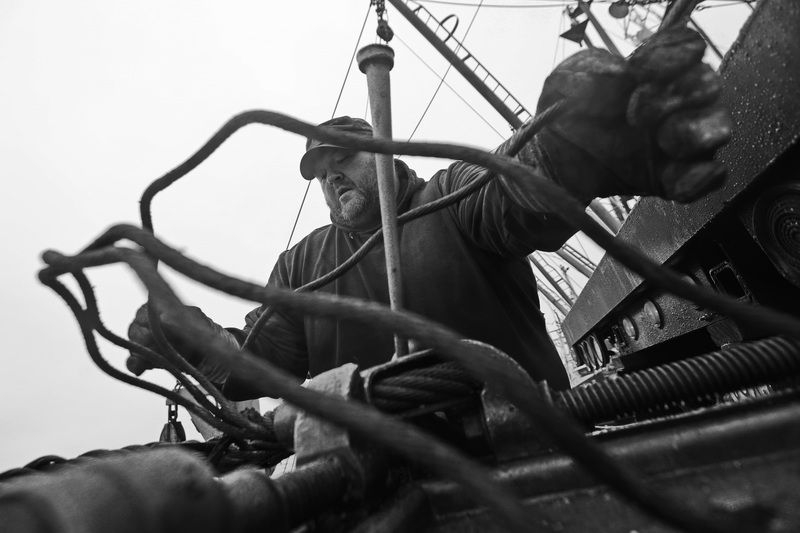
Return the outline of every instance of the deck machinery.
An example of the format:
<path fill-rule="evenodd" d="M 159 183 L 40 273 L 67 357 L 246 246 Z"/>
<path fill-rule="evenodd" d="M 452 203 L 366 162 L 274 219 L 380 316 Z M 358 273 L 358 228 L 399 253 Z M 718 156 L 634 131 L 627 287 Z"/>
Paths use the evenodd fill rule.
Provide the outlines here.
<path fill-rule="evenodd" d="M 800 357 L 796 341 L 768 337 L 763 329 L 701 308 L 661 291 L 608 257 L 603 259 L 562 325 L 579 366 L 590 379 L 576 390 L 551 396 L 553 403 L 584 422 L 587 437 L 614 460 L 634 470 L 649 493 L 696 510 L 701 507 L 757 525 L 757 531 L 789 532 L 800 531 L 800 394 L 796 388 Z M 432 532 L 503 531 L 507 523 L 473 501 L 460 485 L 387 456 L 377 447 L 288 407 L 274 412 L 274 432 L 296 451 L 298 469 L 272 481 L 259 469 L 221 474 L 179 448 L 159 449 L 90 461 L 50 473 L 28 475 L 0 481 L 0 531 L 330 531 L 353 532 L 428 531 Z M 650 198 L 640 201 L 617 235 L 692 281 L 757 306 L 768 306 L 796 316 L 800 299 L 800 58 L 800 4 L 791 0 L 761 0 L 720 68 L 726 102 L 735 122 L 734 139 L 718 155 L 731 169 L 723 188 L 687 206 Z M 617 487 L 592 475 L 489 390 L 469 407 L 419 418 L 421 425 L 475 457 L 522 501 L 530 531 L 576 532 L 593 531 L 679 532 L 674 522 L 657 519 L 619 495 Z M 350 365 L 323 376 L 310 386 L 347 396 L 369 397 L 378 381 L 423 364 L 429 354 L 419 353 L 365 372 Z M 531 382 L 531 394 L 548 393 Z"/>
<path fill-rule="evenodd" d="M 800 403 L 795 379 L 734 368 L 724 358 L 746 345 L 767 353 L 772 350 L 764 330 L 699 307 L 656 288 L 606 255 L 562 324 L 577 363 L 586 367 L 593 383 L 583 388 L 598 387 L 683 361 L 671 380 L 654 378 L 645 394 L 664 392 L 673 400 L 659 404 L 638 397 L 625 404 L 624 412 L 598 411 L 590 436 L 615 458 L 640 472 L 655 491 L 680 495 L 686 501 L 708 501 L 731 512 L 764 512 L 764 531 L 795 531 L 800 529 Z M 732 141 L 718 155 L 731 171 L 724 186 L 705 198 L 687 205 L 651 198 L 640 200 L 617 236 L 647 253 L 651 258 L 684 274 L 689 281 L 733 296 L 754 305 L 766 305 L 797 316 L 800 295 L 800 101 L 800 4 L 778 0 L 759 2 L 721 66 L 725 103 L 732 112 L 735 127 Z M 490 454 L 495 474 L 520 493 L 532 518 L 530 531 L 678 531 L 634 508 L 545 441 L 538 441 L 525 423 L 495 420 L 484 410 L 485 424 L 503 426 Z M 358 531 L 499 531 L 503 528 L 491 514 L 473 505 L 453 482 L 426 479 L 413 481 L 353 530 Z M 737 386 L 689 384 L 697 374 L 745 385 L 726 392 L 715 392 Z M 716 358 L 692 366 L 691 360 L 712 351 Z M 800 361 L 796 350 L 789 357 Z"/>
<path fill-rule="evenodd" d="M 583 389 L 600 388 L 671 364 L 676 372 L 662 382 L 653 371 L 645 396 L 663 387 L 684 398 L 649 409 L 641 396 L 603 423 L 599 414 L 590 436 L 615 458 L 636 468 L 656 491 L 714 503 L 733 512 L 758 509 L 772 516 L 759 531 L 795 531 L 800 529 L 800 400 L 796 379 L 781 375 L 751 379 L 732 362 L 741 346 L 765 341 L 765 331 L 690 303 L 655 287 L 607 255 L 600 263 L 563 322 L 563 332 L 586 379 Z M 724 186 L 703 199 L 685 205 L 654 198 L 641 199 L 616 235 L 660 263 L 686 275 L 685 279 L 755 305 L 769 306 L 797 316 L 800 312 L 800 143 L 800 5 L 792 2 L 761 1 L 721 65 L 725 104 L 731 109 L 735 126 L 732 140 L 718 155 L 731 171 Z M 569 457 L 544 445 L 536 452 L 495 464 L 495 474 L 521 492 L 532 517 L 531 531 L 678 531 L 633 509 L 606 486 L 590 476 Z M 441 481 L 419 482 L 432 518 L 420 529 L 441 532 L 501 530 L 490 514 L 472 507 L 453 484 Z M 737 374 L 748 385 L 723 393 L 689 384 L 696 372 L 723 382 Z M 716 360 L 692 367 L 691 360 L 714 351 Z M 614 401 L 607 396 L 594 395 L 600 403 Z"/>

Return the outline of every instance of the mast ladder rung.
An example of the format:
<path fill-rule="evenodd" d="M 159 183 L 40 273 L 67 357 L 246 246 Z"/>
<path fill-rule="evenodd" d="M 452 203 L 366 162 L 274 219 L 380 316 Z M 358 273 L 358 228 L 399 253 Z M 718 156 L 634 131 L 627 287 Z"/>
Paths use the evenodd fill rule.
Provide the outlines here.
<path fill-rule="evenodd" d="M 507 106 L 509 111 L 518 117 L 524 113 L 528 117 L 532 116 L 516 98 L 479 62 L 447 28 L 423 6 L 412 0 L 402 0 L 412 14 L 425 24 L 458 59 L 477 76 L 484 76 L 481 80 L 494 95 L 504 104 L 509 100 L 513 105 Z M 440 29 L 446 33 L 446 39 L 441 39 L 438 34 Z M 495 88 L 490 88 L 486 81 L 490 79 Z M 466 65 L 469 60 L 474 61 L 474 66 Z M 501 97 L 499 93 L 504 93 L 506 97 Z M 477 74 L 477 70 L 481 70 L 481 75 Z M 522 111 L 512 111 L 514 109 Z"/>

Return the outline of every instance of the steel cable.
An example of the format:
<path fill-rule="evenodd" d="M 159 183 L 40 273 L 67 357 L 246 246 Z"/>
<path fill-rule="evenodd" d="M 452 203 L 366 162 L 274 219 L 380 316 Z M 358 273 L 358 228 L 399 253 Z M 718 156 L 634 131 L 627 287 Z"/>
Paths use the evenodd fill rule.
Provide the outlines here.
<path fill-rule="evenodd" d="M 486 170 L 470 183 L 448 195 L 400 214 L 397 219 L 398 227 L 408 222 L 455 204 L 477 191 L 497 176 L 496 172 Z M 498 148 L 498 152 L 511 157 L 515 156 L 533 137 L 543 127 L 566 111 L 567 107 L 566 102 L 562 101 L 554 104 L 528 121 L 508 140 Z M 359 261 L 383 239 L 383 229 L 380 228 L 352 255 L 329 273 L 294 290 L 301 292 L 312 291 L 324 286 L 343 275 L 356 265 Z M 243 344 L 242 349 L 250 349 L 259 332 L 274 313 L 274 309 L 263 309 L 254 323 Z M 148 196 L 151 200 L 157 192 L 175 181 L 171 180 L 162 187 L 156 187 Z M 149 213 L 149 205 L 145 206 L 145 200 L 143 195 L 141 207 Z"/>
<path fill-rule="evenodd" d="M 568 453 L 581 465 L 631 501 L 661 520 L 689 531 L 745 531 L 754 526 L 739 515 L 695 501 L 682 501 L 674 495 L 657 494 L 631 471 L 608 457 L 594 442 L 587 440 L 578 426 L 546 405 L 513 370 L 482 355 L 480 348 L 463 344 L 455 333 L 424 318 L 407 312 L 390 311 L 379 304 L 324 294 L 302 294 L 270 286 L 262 287 L 226 276 L 189 259 L 142 230 L 129 226 L 114 226 L 97 239 L 91 248 L 110 244 L 119 239 L 130 239 L 177 271 L 196 281 L 238 297 L 263 302 L 300 313 L 351 321 L 396 332 L 419 340 L 445 358 L 457 361 L 471 372 L 506 393 L 511 402 L 528 414 Z M 124 260 L 132 267 L 154 296 L 178 318 L 179 333 L 190 346 L 204 346 L 213 361 L 229 369 L 246 382 L 259 382 L 294 405 L 352 430 L 477 491 L 474 495 L 495 510 L 503 509 L 510 523 L 523 530 L 524 512 L 513 503 L 504 489 L 490 482 L 480 468 L 470 463 L 468 467 L 461 463 L 466 460 L 453 450 L 406 426 L 397 426 L 385 416 L 357 405 L 290 385 L 291 381 L 285 372 L 251 356 L 235 350 L 194 322 L 149 262 L 130 249 L 106 248 L 85 251 L 75 257 L 67 257 L 55 252 L 46 252 L 43 257 L 50 266 L 40 271 L 40 279 L 47 284 L 61 273 Z"/>
<path fill-rule="evenodd" d="M 177 368 L 178 372 L 171 372 L 201 405 L 210 406 L 224 420 L 239 426 L 255 429 L 253 423 L 236 410 L 232 402 L 223 396 L 216 386 L 201 372 L 182 357 L 171 345 L 167 340 L 160 321 L 155 318 L 155 309 L 148 307 L 150 329 L 158 345 L 163 350 L 160 354 L 170 361 Z M 180 377 L 185 373 L 198 381 L 205 391 L 213 397 L 220 407 L 213 406 L 205 397 L 204 392 L 199 390 L 189 381 Z"/>
<path fill-rule="evenodd" d="M 361 41 L 367 21 L 368 21 L 371 8 L 371 4 L 368 8 L 352 54 L 341 86 L 337 98 L 331 118 L 335 116 L 345 88 L 355 58 L 357 54 L 358 45 Z M 309 181 L 307 185 L 299 208 L 291 230 L 289 238 L 287 242 L 286 249 L 289 249 L 295 231 L 310 188 L 311 182 Z"/>
<path fill-rule="evenodd" d="M 515 162 L 476 150 L 447 144 L 396 143 L 330 132 L 279 114 L 265 111 L 254 111 L 241 114 L 230 121 L 200 150 L 162 179 L 162 183 L 176 179 L 181 172 L 188 172 L 236 130 L 249 123 L 257 122 L 271 124 L 305 136 L 312 136 L 326 142 L 335 142 L 345 147 L 383 153 L 444 157 L 476 163 L 501 173 L 509 179 L 505 184 L 515 193 L 515 199 L 527 208 L 540 209 L 546 206 L 548 211 L 556 211 L 576 228 L 582 230 L 627 266 L 669 291 L 734 317 L 753 322 L 775 331 L 797 335 L 798 325 L 795 317 L 767 309 L 749 307 L 727 297 L 683 283 L 677 275 L 651 262 L 638 251 L 616 241 L 593 223 L 584 213 L 579 203 L 568 197 L 559 187 Z M 632 479 L 619 479 L 615 482 L 633 499 L 642 499 L 631 490 Z M 538 200 L 530 193 L 535 190 L 538 195 Z M 655 500 L 654 495 L 643 498 Z M 614 471 L 606 473 L 614 476 Z"/>
<path fill-rule="evenodd" d="M 220 143 L 235 130 L 250 122 L 269 123 L 297 133 L 381 153 L 446 157 L 484 165 L 508 176 L 519 194 L 517 200 L 532 208 L 550 203 L 549 210 L 562 213 L 576 229 L 581 229 L 623 263 L 665 289 L 729 315 L 772 327 L 772 331 L 783 331 L 796 336 L 800 330 L 794 317 L 770 310 L 750 308 L 731 299 L 680 282 L 680 277 L 650 262 L 638 252 L 614 240 L 585 216 L 578 203 L 563 195 L 558 187 L 513 162 L 454 145 L 406 144 L 337 135 L 273 113 L 258 111 L 241 115 L 229 123 L 231 131 L 221 131 L 211 140 Z M 541 422 L 564 448 L 587 468 L 663 520 L 691 530 L 736 531 L 748 526 L 730 514 L 714 509 L 698 509 L 686 502 L 678 502 L 653 493 L 587 441 L 568 424 L 557 430 L 557 422 L 564 423 L 529 394 L 526 399 L 525 385 L 509 377 L 509 372 L 486 361 L 475 348 L 463 349 L 465 357 L 455 349 L 449 331 L 407 313 L 381 314 L 381 327 L 407 333 L 441 350 L 442 354 L 459 361 L 473 372 L 485 372 L 489 381 L 505 387 L 513 403 Z M 408 433 L 409 428 L 394 426 L 385 418 L 326 397 L 280 384 L 280 371 L 263 362 L 233 351 L 204 336 L 203 331 L 184 315 L 179 302 L 158 277 L 151 265 L 138 254 L 129 250 L 107 249 L 87 252 L 71 258 L 48 252 L 45 260 L 52 266 L 40 272 L 40 278 L 66 300 L 78 319 L 85 337 L 91 337 L 91 328 L 80 322 L 85 318 L 83 309 L 73 307 L 55 278 L 60 273 L 123 260 L 130 265 L 159 299 L 179 314 L 186 328 L 186 342 L 206 340 L 213 360 L 239 373 L 252 371 L 248 377 L 261 379 L 278 389 L 283 389 L 289 398 L 303 408 L 377 439 L 395 450 L 398 445 L 367 428 L 373 423 L 381 427 L 397 429 L 418 447 L 420 434 Z M 258 294 L 256 301 L 269 301 L 286 308 L 294 307 L 302 312 L 373 324 L 382 307 L 341 299 L 277 292 L 268 287 L 256 292 L 257 287 L 227 278 L 224 291 L 243 297 L 247 294 Z M 460 471 L 440 455 L 448 449 L 440 445 L 430 454 L 415 459 L 426 462 L 468 486 L 475 487 L 478 480 L 487 481 L 478 470 Z M 486 496 L 493 508 L 507 511 L 506 517 L 520 527 L 521 511 L 506 500 L 507 494 L 499 492 L 495 496 L 490 489 Z M 531 190 L 525 180 L 532 182 L 544 200 L 541 204 L 526 195 Z M 196 166 L 201 161 L 189 159 L 185 164 Z M 210 274 L 203 270 L 197 277 Z M 313 402 L 323 400 L 331 405 Z"/>
<path fill-rule="evenodd" d="M 162 179 L 163 184 L 194 168 L 229 136 L 244 125 L 255 122 L 270 124 L 306 136 L 312 136 L 326 142 L 335 142 L 345 147 L 378 152 L 460 159 L 487 167 L 509 178 L 505 185 L 515 192 L 516 200 L 528 208 L 541 209 L 546 205 L 548 211 L 557 212 L 576 228 L 582 230 L 627 266 L 669 291 L 734 317 L 753 322 L 775 331 L 796 335 L 800 329 L 794 317 L 768 309 L 748 307 L 730 298 L 683 283 L 677 275 L 653 263 L 636 250 L 616 241 L 587 217 L 579 203 L 571 199 L 557 186 L 516 162 L 472 149 L 448 144 L 398 143 L 334 133 L 279 114 L 265 111 L 254 111 L 241 114 L 230 121 L 199 151 Z M 731 530 L 738 529 L 726 513 L 719 514 L 714 526 L 700 513 L 690 512 L 686 506 L 654 494 L 628 472 L 606 458 L 599 449 L 585 442 L 577 428 L 566 428 L 556 440 L 583 465 L 632 500 L 667 522 L 681 524 L 693 531 L 710 527 L 714 530 L 725 530 L 721 524 L 730 523 Z M 521 383 L 516 382 L 497 368 L 488 374 L 505 385 L 511 401 L 557 433 L 555 426 L 563 422 L 532 401 Z M 296 306 L 306 313 L 320 312 L 314 306 L 327 301 L 325 297 L 315 300 L 307 295 L 295 294 L 296 300 L 273 292 L 267 286 L 256 300 L 263 303 L 271 299 L 285 306 Z M 485 362 L 462 361 L 464 366 L 477 373 L 486 372 Z M 239 286 L 224 291 L 244 297 L 248 291 Z M 446 340 L 433 334 L 431 338 L 432 348 L 437 343 L 447 346 Z M 402 321 L 395 323 L 387 318 L 384 327 L 400 329 Z M 101 246 L 110 239 L 108 233 L 92 245 Z M 343 310 L 326 308 L 332 317 Z M 459 353 L 452 352 L 448 356 L 460 361 Z M 713 510 L 705 509 L 705 513 L 716 514 Z M 534 189 L 539 198 L 530 196 Z M 49 259 L 59 261 L 53 254 Z M 404 328 L 415 329 L 406 323 Z"/>
<path fill-rule="evenodd" d="M 382 411 L 403 416 L 410 412 L 418 415 L 435 409 L 446 402 L 450 406 L 474 399 L 483 385 L 463 369 L 451 362 L 444 362 L 425 367 L 406 370 L 398 375 L 377 377 L 371 390 L 374 405 Z"/>
<path fill-rule="evenodd" d="M 143 195 L 140 209 L 143 222 L 150 221 L 149 202 L 157 191 L 166 187 L 199 165 L 231 135 L 246 125 L 257 123 L 274 126 L 296 134 L 314 138 L 348 148 L 377 153 L 453 159 L 480 165 L 505 177 L 504 186 L 513 199 L 526 209 L 555 213 L 575 229 L 583 232 L 622 264 L 657 287 L 690 301 L 734 318 L 751 323 L 775 334 L 800 335 L 800 318 L 766 307 L 757 307 L 741 302 L 735 298 L 686 282 L 681 276 L 670 269 L 657 264 L 637 249 L 617 239 L 592 220 L 585 212 L 583 206 L 561 187 L 523 164 L 511 159 L 464 146 L 442 143 L 403 143 L 338 132 L 329 128 L 315 126 L 276 112 L 261 110 L 243 112 L 232 118 L 201 148 L 180 165 L 153 183 Z"/>
<path fill-rule="evenodd" d="M 93 287 L 83 272 L 72 272 L 81 290 L 86 308 L 85 315 L 88 325 L 107 340 L 123 348 L 160 360 L 161 364 L 190 392 L 197 403 L 195 410 L 205 411 L 202 419 L 218 429 L 229 432 L 231 428 L 241 427 L 247 431 L 257 431 L 260 437 L 275 441 L 274 432 L 263 423 L 258 427 L 240 415 L 227 399 L 223 397 L 211 383 L 179 354 L 173 350 L 165 352 L 170 355 L 166 358 L 150 349 L 118 336 L 106 328 L 101 319 Z M 183 372 L 187 373 L 193 378 L 220 403 L 220 407 L 213 405 L 193 383 L 184 376 Z M 154 322 L 153 334 L 157 336 L 164 334 Z M 98 360 L 103 360 L 98 348 L 94 353 Z M 221 426 L 210 421 L 218 419 L 222 422 Z M 179 404 L 185 407 L 188 400 L 183 399 Z M 107 364 L 99 366 L 104 370 L 111 366 Z M 169 346 L 165 339 L 161 343 Z M 265 428 L 267 433 L 260 433 Z"/>
<path fill-rule="evenodd" d="M 175 392 L 120 371 L 109 364 L 102 356 L 93 334 L 95 321 L 89 312 L 81 308 L 77 300 L 62 283 L 55 279 L 42 281 L 57 293 L 66 303 L 76 318 L 89 354 L 93 362 L 106 374 L 125 383 L 144 389 L 162 396 L 185 408 L 190 412 L 217 429 L 231 435 L 242 437 L 264 437 L 261 433 L 253 433 L 249 430 L 236 427 L 217 418 L 205 408 L 188 400 Z M 72 274 L 81 275 L 80 271 Z"/>
<path fill-rule="evenodd" d="M 232 363 L 236 369 L 232 371 L 242 380 L 266 383 L 281 397 L 304 410 L 343 426 L 368 439 L 376 441 L 403 456 L 466 486 L 478 501 L 492 509 L 511 531 L 527 531 L 526 514 L 508 489 L 491 479 L 487 472 L 458 451 L 413 427 L 381 414 L 366 406 L 297 386 L 287 373 L 246 353 L 239 351 L 198 329 L 192 318 L 184 314 L 184 307 L 158 274 L 151 260 L 143 254 L 126 248 L 105 248 L 97 251 L 88 251 L 69 258 L 54 252 L 46 252 L 43 257 L 51 266 L 40 271 L 39 279 L 70 303 L 75 298 L 55 279 L 61 274 L 103 264 L 124 262 L 132 268 L 147 287 L 152 298 L 175 314 L 181 327 L 180 334 L 189 345 L 203 346 L 215 361 L 230 369 Z M 139 235 L 129 234 L 128 238 L 143 243 L 147 253 L 170 265 L 167 256 L 149 245 L 157 241 L 151 233 L 135 228 Z M 253 291 L 259 292 L 266 289 L 231 278 L 224 277 L 230 284 L 229 290 L 244 297 Z M 338 303 L 328 302 L 321 311 L 327 315 L 342 313 Z M 320 295 L 300 295 L 288 291 L 290 301 L 301 301 L 303 296 L 318 299 Z M 208 274 L 209 268 L 195 263 L 193 267 Z"/>

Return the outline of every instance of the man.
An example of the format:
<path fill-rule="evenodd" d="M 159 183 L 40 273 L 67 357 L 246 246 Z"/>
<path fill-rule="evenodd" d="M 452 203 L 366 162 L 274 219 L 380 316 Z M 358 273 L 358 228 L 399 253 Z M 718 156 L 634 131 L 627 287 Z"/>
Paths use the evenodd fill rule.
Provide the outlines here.
<path fill-rule="evenodd" d="M 613 194 L 654 194 L 683 201 L 693 199 L 719 184 L 725 170 L 712 160 L 714 150 L 730 138 L 728 114 L 716 104 L 721 89 L 714 73 L 700 63 L 705 45 L 700 37 L 685 28 L 661 35 L 627 62 L 602 51 L 586 51 L 564 61 L 547 80 L 539 104 L 540 111 L 561 98 L 569 98 L 573 111 L 540 133 L 520 152 L 520 160 L 567 189 L 583 201 Z M 557 250 L 575 231 L 547 208 L 528 212 L 517 204 L 501 178 L 494 180 L 459 203 L 400 226 L 399 235 L 404 307 L 469 337 L 491 344 L 513 357 L 536 380 L 547 380 L 551 388 L 562 389 L 569 387 L 566 373 L 544 326 L 534 277 L 525 257 L 534 250 Z M 352 255 L 381 224 L 374 155 L 308 139 L 300 165 L 301 176 L 320 182 L 333 224 L 318 229 L 280 256 L 268 283 L 295 289 L 326 274 Z M 388 361 L 393 353 L 392 335 L 344 322 L 281 312 L 272 316 L 260 333 L 251 351 L 303 379 L 351 361 L 365 368 Z M 476 179 L 484 169 L 459 161 L 424 182 L 403 161 L 395 160 L 398 214 L 448 195 Z M 389 304 L 384 252 L 378 247 L 341 277 L 318 290 Z M 343 132 L 372 136 L 372 128 L 363 120 L 340 116 L 323 124 Z M 209 320 L 209 327 L 232 343 L 241 344 L 262 310 L 258 308 L 247 315 L 244 330 L 224 329 Z M 234 400 L 270 395 L 270 391 L 245 386 L 231 377 L 223 390 Z M 129 334 L 133 341 L 151 345 L 145 310 L 140 310 Z M 149 365 L 133 354 L 128 367 L 137 373 Z M 202 363 L 202 354 L 185 353 L 193 363 Z M 169 317 L 162 317 L 169 331 Z"/>

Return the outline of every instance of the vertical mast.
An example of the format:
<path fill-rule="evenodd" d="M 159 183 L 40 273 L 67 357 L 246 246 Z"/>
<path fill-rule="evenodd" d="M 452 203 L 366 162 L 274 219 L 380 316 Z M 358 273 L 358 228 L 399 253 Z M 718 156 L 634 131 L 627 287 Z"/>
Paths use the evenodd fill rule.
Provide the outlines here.
<path fill-rule="evenodd" d="M 377 170 L 380 206 L 383 231 L 390 304 L 392 311 L 402 308 L 402 278 L 400 270 L 400 261 L 397 222 L 397 199 L 396 182 L 393 156 L 389 154 L 375 154 Z M 392 139 L 392 128 L 390 78 L 389 73 L 394 63 L 394 53 L 391 47 L 374 43 L 363 48 L 358 52 L 357 59 L 361 71 L 366 75 L 375 138 Z M 398 357 L 408 354 L 407 342 L 395 334 L 395 353 Z"/>

